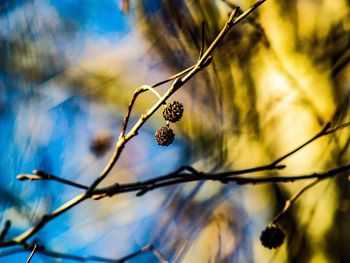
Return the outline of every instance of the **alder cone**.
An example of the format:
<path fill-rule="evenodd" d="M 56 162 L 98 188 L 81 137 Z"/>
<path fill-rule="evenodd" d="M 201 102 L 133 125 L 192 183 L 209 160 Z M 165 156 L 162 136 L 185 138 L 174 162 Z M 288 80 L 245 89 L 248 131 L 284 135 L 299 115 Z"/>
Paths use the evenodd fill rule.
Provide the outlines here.
<path fill-rule="evenodd" d="M 155 137 L 156 142 L 160 145 L 162 146 L 166 146 L 170 145 L 174 141 L 175 135 L 172 129 L 171 129 L 167 126 L 162 126 L 156 130 Z"/>
<path fill-rule="evenodd" d="M 172 122 L 176 122 L 180 120 L 182 118 L 184 110 L 183 105 L 183 104 L 177 101 L 175 101 L 167 105 L 163 112 L 163 116 L 165 120 Z"/>
<path fill-rule="evenodd" d="M 262 231 L 260 238 L 260 240 L 263 246 L 268 248 L 271 249 L 280 247 L 284 242 L 285 238 L 285 234 L 278 226 L 272 225 L 274 226 L 269 226 Z"/>

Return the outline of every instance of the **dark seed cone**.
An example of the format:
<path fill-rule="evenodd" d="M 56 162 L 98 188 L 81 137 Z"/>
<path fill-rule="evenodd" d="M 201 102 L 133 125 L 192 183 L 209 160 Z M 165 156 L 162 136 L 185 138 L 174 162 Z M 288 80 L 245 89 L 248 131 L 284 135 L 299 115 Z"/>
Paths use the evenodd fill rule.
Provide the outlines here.
<path fill-rule="evenodd" d="M 158 128 L 155 134 L 155 139 L 158 144 L 162 146 L 167 146 L 171 144 L 174 141 L 175 135 L 172 129 L 171 129 L 167 126 L 163 126 L 159 128 Z"/>
<path fill-rule="evenodd" d="M 167 104 L 167 105 L 163 112 L 163 116 L 165 119 L 166 120 L 172 122 L 176 122 L 180 120 L 183 115 L 184 107 L 183 109 L 183 104 L 177 101 L 174 101 L 174 102 Z"/>
<path fill-rule="evenodd" d="M 113 139 L 111 135 L 107 133 L 100 133 L 95 136 L 90 143 L 90 149 L 93 154 L 98 157 L 101 156 L 107 152 L 110 148 L 112 144 L 112 139 Z"/>
<path fill-rule="evenodd" d="M 285 234 L 278 226 L 274 225 L 273 225 L 265 228 L 262 232 L 260 238 L 261 244 L 265 247 L 270 248 L 268 249 L 276 248 L 280 247 L 284 242 L 285 238 Z"/>

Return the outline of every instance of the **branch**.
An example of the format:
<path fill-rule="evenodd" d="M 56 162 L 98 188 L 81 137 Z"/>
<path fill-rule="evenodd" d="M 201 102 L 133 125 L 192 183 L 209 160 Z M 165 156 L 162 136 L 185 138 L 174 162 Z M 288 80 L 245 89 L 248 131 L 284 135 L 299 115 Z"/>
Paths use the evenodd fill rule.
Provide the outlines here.
<path fill-rule="evenodd" d="M 167 263 L 169 262 L 161 252 L 152 245 L 148 245 L 143 247 L 139 250 L 118 260 L 117 262 L 122 263 L 139 255 L 143 254 L 148 251 L 151 251 L 156 258 L 162 263 Z"/>
<path fill-rule="evenodd" d="M 34 254 L 35 253 L 54 258 L 74 260 L 80 262 L 87 262 L 91 261 L 96 262 L 119 263 L 123 263 L 138 256 L 150 251 L 161 263 L 167 263 L 169 262 L 161 252 L 152 245 L 148 245 L 143 247 L 142 248 L 123 257 L 118 259 L 114 259 L 96 256 L 79 256 L 71 254 L 59 252 L 47 249 L 43 246 L 37 244 L 33 245 L 25 244 L 21 247 L 1 252 L 0 257 L 3 257 L 23 252 L 28 251 L 32 251 L 26 263 L 30 262 Z"/>
<path fill-rule="evenodd" d="M 323 174 L 323 176 L 315 177 L 318 178 L 304 187 L 298 192 L 290 198 L 286 200 L 284 208 L 274 217 L 271 224 L 276 224 L 277 222 L 292 206 L 305 192 L 313 187 L 319 183 L 323 180 L 330 177 L 334 176 L 338 174 L 338 172 L 342 173 L 347 171 L 347 165 L 330 171 L 327 173 Z M 325 127 L 317 134 L 312 138 L 305 143 L 300 146 L 293 151 L 292 150 L 292 154 L 299 150 L 307 145 L 313 141 L 323 136 L 331 134 L 336 132 L 342 129 L 346 128 L 350 126 L 350 122 L 342 124 L 332 128 L 330 127 L 330 123 L 327 123 Z M 288 158 L 291 154 L 288 154 L 284 156 Z M 281 159 L 282 157 L 281 158 L 277 160 L 277 161 Z"/>
<path fill-rule="evenodd" d="M 202 21 L 201 26 L 201 36 L 202 34 L 201 41 L 201 46 L 199 56 L 199 60 L 202 56 L 205 48 L 205 25 L 204 21 Z"/>
<path fill-rule="evenodd" d="M 326 178 L 328 177 L 320 177 L 318 178 L 304 187 L 298 192 L 293 196 L 287 200 L 286 200 L 284 208 L 276 215 L 272 221 L 272 224 L 275 224 L 292 206 L 306 191 L 310 189 L 317 184 Z"/>
<path fill-rule="evenodd" d="M 169 82 L 174 80 L 182 76 L 192 70 L 196 65 L 196 64 L 193 65 L 176 74 L 172 76 L 165 80 L 159 82 L 152 85 L 151 87 L 155 88 Z"/>
<path fill-rule="evenodd" d="M 252 173 L 264 171 L 285 169 L 285 165 L 280 165 L 281 162 L 323 136 L 331 134 L 345 128 L 350 127 L 350 121 L 349 123 L 345 123 L 332 128 L 330 123 L 328 123 L 313 137 L 294 149 L 278 158 L 269 164 L 241 170 L 231 171 L 212 174 L 197 171 L 197 170 L 190 166 L 183 166 L 171 173 L 142 182 L 138 182 L 121 185 L 117 184 L 100 189 L 94 192 L 92 196 L 93 199 L 100 199 L 105 197 L 130 191 L 140 191 L 136 194 L 139 196 L 144 194 L 148 191 L 157 188 L 161 185 L 164 186 L 202 180 L 213 180 L 220 181 L 224 183 L 235 181 L 231 176 L 234 176 Z M 253 183 L 259 183 L 255 180 L 264 180 L 267 178 L 254 178 L 253 182 L 251 178 L 245 178 L 241 177 L 237 179 L 236 183 L 240 184 Z M 308 176 L 305 178 L 300 176 L 298 180 L 312 179 Z M 293 178 L 294 181 L 296 177 L 287 177 L 287 179 Z M 182 173 L 185 171 L 190 173 Z M 278 177 L 278 180 L 283 177 Z"/>
<path fill-rule="evenodd" d="M 221 177 L 239 175 L 271 170 L 280 170 L 285 168 L 285 165 L 280 165 L 281 162 L 321 137 L 335 133 L 340 130 L 345 128 L 350 127 L 350 122 L 336 126 L 332 128 L 330 123 L 328 123 L 323 127 L 321 131 L 311 138 L 299 146 L 268 164 L 250 168 L 239 170 L 217 173 L 216 174 L 217 177 Z M 22 174 L 18 175 L 16 179 L 23 180 L 27 179 L 31 180 L 48 179 L 54 180 L 78 187 L 79 188 L 88 189 L 88 187 L 72 182 L 44 172 L 37 170 L 33 170 L 34 175 Z M 190 166 L 182 166 L 175 171 L 165 175 L 146 181 L 150 183 L 154 183 L 166 180 L 171 179 L 179 178 L 185 176 L 181 173 L 185 171 L 199 175 L 205 175 L 205 173 L 197 171 L 196 169 Z M 104 188 L 107 189 L 119 187 L 121 186 L 117 184 Z M 102 198 L 104 196 L 96 197 L 96 195 L 94 199 L 98 199 Z M 221 182 L 226 182 L 223 178 Z"/>
<path fill-rule="evenodd" d="M 200 71 L 206 66 L 208 66 L 208 60 L 212 61 L 211 60 L 211 54 L 215 48 L 229 31 L 232 27 L 238 23 L 264 2 L 266 0 L 260 0 L 248 10 L 239 17 L 235 18 L 238 12 L 238 7 L 233 11 L 225 25 L 221 31 L 211 44 L 203 55 L 198 61 L 194 67 L 183 77 L 176 78 L 171 86 L 165 94 L 158 101 L 152 108 L 143 113 L 139 119 L 133 127 L 128 133 L 129 134 L 124 135 L 129 118 L 130 113 L 135 102 L 137 97 L 141 92 L 137 90 L 134 95 L 129 105 L 129 108 L 123 124 L 122 130 L 113 155 L 109 162 L 98 178 L 92 183 L 88 191 L 90 193 L 100 184 L 109 173 L 119 158 L 119 157 L 127 142 L 134 137 L 145 123 L 159 108 L 167 99 Z"/>
<path fill-rule="evenodd" d="M 135 136 L 136 136 L 139 130 L 145 123 L 158 109 L 172 94 L 180 88 L 188 81 L 194 77 L 197 73 L 210 64 L 212 58 L 211 54 L 224 37 L 229 31 L 233 27 L 240 22 L 262 4 L 267 0 L 259 0 L 249 9 L 238 17 L 237 16 L 239 8 L 235 8 L 231 13 L 229 18 L 220 32 L 205 52 L 197 62 L 195 66 L 184 76 L 176 79 L 168 90 L 156 104 L 142 115 L 127 135 L 124 135 L 132 108 L 137 97 L 142 92 L 139 88 L 135 93 L 130 103 L 124 122 L 122 126 L 122 130 L 117 143 L 112 157 L 107 165 L 100 175 L 91 185 L 87 193 L 91 193 L 104 179 L 109 173 L 119 158 L 119 157 L 127 142 Z"/>
<path fill-rule="evenodd" d="M 1 229 L 0 238 L 0 242 L 4 240 L 11 226 L 11 222 L 10 220 L 6 220 L 4 224 L 2 231 Z"/>
<path fill-rule="evenodd" d="M 297 181 L 313 179 L 324 179 L 337 176 L 350 171 L 350 164 L 332 169 L 324 173 L 314 173 L 306 175 L 286 176 L 281 176 L 249 177 L 237 176 L 238 171 L 213 174 L 201 172 L 191 173 L 185 173 L 181 172 L 176 174 L 170 174 L 146 181 L 124 184 L 116 184 L 105 188 L 97 189 L 91 193 L 93 199 L 99 199 L 128 192 L 137 192 L 137 196 L 140 196 L 152 190 L 168 186 L 199 181 L 217 181 L 225 183 L 234 182 L 239 185 L 243 185 L 250 184 L 254 185 L 258 184 L 275 183 L 289 183 Z"/>
<path fill-rule="evenodd" d="M 154 86 L 143 85 L 137 89 L 134 93 L 132 98 L 129 104 L 128 109 L 124 118 L 123 124 L 122 125 L 121 132 L 119 138 L 124 137 L 126 132 L 127 124 L 128 124 L 131 112 L 134 105 L 138 96 L 142 93 L 148 90 L 152 91 L 158 98 L 159 99 L 161 99 L 161 97 L 159 93 L 155 90 L 154 91 Z"/>
<path fill-rule="evenodd" d="M 188 68 L 178 74 L 178 76 L 174 77 L 174 81 L 165 94 L 154 104 L 152 108 L 143 113 L 128 133 L 126 135 L 126 129 L 130 114 L 135 101 L 139 94 L 143 92 L 144 88 L 137 89 L 131 100 L 122 128 L 119 138 L 111 158 L 97 179 L 86 189 L 86 187 L 58 177 L 54 177 L 50 176 L 50 180 L 54 180 L 59 182 L 77 187 L 87 191 L 77 196 L 61 206 L 49 214 L 42 216 L 38 223 L 23 233 L 12 239 L 0 242 L 0 247 L 11 246 L 22 244 L 29 238 L 40 230 L 50 221 L 92 196 L 96 188 L 106 177 L 112 169 L 118 160 L 127 142 L 132 139 L 146 122 L 159 108 L 174 93 L 199 72 L 209 65 L 212 60 L 211 54 L 231 28 L 240 22 L 263 3 L 267 0 L 259 0 L 248 10 L 238 17 L 236 17 L 238 13 L 238 7 L 233 11 L 221 31 L 194 66 Z M 29 178 L 23 174 L 19 179 L 38 179 L 38 177 Z M 39 174 L 40 179 L 47 179 L 46 173 Z"/>
<path fill-rule="evenodd" d="M 295 153 L 311 143 L 321 137 L 335 132 L 343 128 L 348 127 L 350 123 L 344 124 L 339 126 L 332 129 L 330 129 L 331 125 L 331 124 L 329 121 L 319 133 L 318 133 L 313 137 L 304 143 L 285 155 L 274 161 L 272 164 L 277 164 Z"/>
<path fill-rule="evenodd" d="M 137 95 L 133 96 L 132 101 L 129 105 L 129 108 L 123 124 L 122 130 L 114 152 L 112 157 L 107 165 L 100 175 L 92 184 L 87 192 L 89 194 L 100 184 L 109 173 L 119 158 L 119 157 L 127 142 L 135 136 L 136 136 L 139 130 L 145 123 L 159 108 L 169 97 L 191 79 L 200 71 L 205 67 L 209 65 L 212 59 L 211 54 L 231 28 L 240 22 L 263 3 L 267 0 L 259 0 L 249 9 L 238 17 L 236 17 L 240 8 L 237 8 L 231 13 L 229 18 L 220 32 L 203 55 L 197 62 L 195 66 L 184 76 L 176 79 L 168 90 L 156 104 L 142 115 L 127 135 L 124 135 L 129 118 L 130 112 L 137 97 L 141 91 L 136 91 Z"/>
<path fill-rule="evenodd" d="M 283 165 L 279 165 L 280 162 L 308 145 L 320 137 L 334 133 L 345 128 L 350 127 L 350 123 L 345 123 L 330 129 L 330 124 L 326 124 L 324 128 L 314 136 L 301 145 L 269 164 L 241 170 L 218 173 L 217 174 L 200 172 L 190 166 L 183 166 L 171 173 L 142 182 L 136 182 L 124 184 L 116 184 L 89 192 L 82 194 L 59 208 L 49 215 L 44 215 L 37 225 L 33 227 L 15 239 L 10 241 L 0 243 L 0 247 L 14 245 L 24 241 L 37 232 L 49 221 L 83 201 L 91 197 L 96 200 L 110 196 L 124 193 L 137 191 L 137 196 L 140 196 L 154 189 L 174 185 L 204 180 L 219 181 L 223 183 L 234 182 L 241 185 L 245 184 L 272 183 L 284 183 L 317 178 L 332 177 L 347 171 L 350 169 L 349 165 L 344 166 L 334 169 L 322 174 L 315 173 L 310 175 L 276 177 L 277 176 L 256 178 L 248 177 L 236 177 L 239 175 L 271 170 L 278 170 L 286 167 Z"/>
<path fill-rule="evenodd" d="M 38 246 L 36 245 L 38 244 L 35 244 L 31 252 L 31 253 L 28 258 L 26 262 L 26 263 L 30 263 L 30 262 L 34 255 L 36 251 Z"/>
<path fill-rule="evenodd" d="M 14 238 L 10 240 L 7 240 L 0 242 L 0 247 L 5 247 L 23 244 L 26 240 L 42 229 L 47 223 L 63 213 L 69 210 L 75 206 L 79 204 L 88 198 L 88 194 L 84 193 L 77 196 L 61 206 L 55 210 L 50 214 L 44 215 L 41 218 L 38 223 L 37 223 L 26 231 Z"/>
<path fill-rule="evenodd" d="M 17 175 L 17 179 L 22 181 L 25 180 L 51 180 L 68 185 L 73 186 L 80 189 L 88 190 L 89 188 L 90 187 L 71 181 L 67 180 L 45 172 L 40 170 L 34 170 L 32 171 L 33 175 L 29 174 L 21 174 Z"/>

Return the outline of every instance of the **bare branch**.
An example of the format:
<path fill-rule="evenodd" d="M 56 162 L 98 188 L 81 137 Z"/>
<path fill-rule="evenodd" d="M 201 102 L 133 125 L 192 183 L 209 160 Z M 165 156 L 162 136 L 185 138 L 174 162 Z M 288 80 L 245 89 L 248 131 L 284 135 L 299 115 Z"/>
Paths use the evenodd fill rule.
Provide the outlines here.
<path fill-rule="evenodd" d="M 44 227 L 48 222 L 89 198 L 98 199 L 129 192 L 136 192 L 136 196 L 141 196 L 155 189 L 180 184 L 199 181 L 218 181 L 225 184 L 231 182 L 241 185 L 249 184 L 284 183 L 315 179 L 286 201 L 284 208 L 275 217 L 272 222 L 276 223 L 305 192 L 323 180 L 341 175 L 348 175 L 350 171 L 350 164 L 335 168 L 322 173 L 316 173 L 304 175 L 248 177 L 242 175 L 266 171 L 274 171 L 286 168 L 281 162 L 321 137 L 327 135 L 332 134 L 344 128 L 350 127 L 350 122 L 332 128 L 330 123 L 326 124 L 323 129 L 314 136 L 299 146 L 269 164 L 240 170 L 215 173 L 211 172 L 201 172 L 190 166 L 183 166 L 171 173 L 148 180 L 123 184 L 115 184 L 102 188 L 97 188 L 102 181 L 106 178 L 117 162 L 125 146 L 139 131 L 147 121 L 177 90 L 181 88 L 199 72 L 210 65 L 213 58 L 212 53 L 232 27 L 243 20 L 266 0 L 258 0 L 248 11 L 242 12 L 237 7 L 233 10 L 223 28 L 205 51 L 205 33 L 204 22 L 202 26 L 202 43 L 197 62 L 193 65 L 167 79 L 150 86 L 144 85 L 136 89 L 130 101 L 113 154 L 108 163 L 98 177 L 88 186 L 70 181 L 39 170 L 34 170 L 33 175 L 27 174 L 21 174 L 17 176 L 18 180 L 52 180 L 84 190 L 84 192 L 59 207 L 51 213 L 43 216 L 35 225 L 13 239 L 4 240 L 10 227 L 10 220 L 6 222 L 0 234 L 0 247 L 21 245 L 22 249 L 13 250 L 0 254 L 0 256 L 23 251 L 32 251 L 26 263 L 30 262 L 36 252 L 51 257 L 72 259 L 78 261 L 123 262 L 149 251 L 153 253 L 162 263 L 169 262 L 153 245 L 148 245 L 130 254 L 119 259 L 111 259 L 94 256 L 83 257 L 47 250 L 44 246 L 32 245 L 27 245 L 26 241 Z M 152 107 L 144 112 L 129 131 L 127 131 L 131 113 L 138 96 L 148 90 L 155 94 L 158 100 Z M 160 95 L 154 88 L 170 81 L 174 81 L 164 94 Z"/>
<path fill-rule="evenodd" d="M 134 93 L 130 102 L 122 125 L 120 137 L 124 137 L 126 131 L 130 116 L 132 109 L 137 98 L 142 92 L 146 91 L 147 90 L 141 87 L 134 92 Z"/>
<path fill-rule="evenodd" d="M 145 253 L 150 251 L 160 262 L 165 263 L 169 262 L 161 252 L 152 245 L 147 245 L 138 250 L 118 259 L 115 259 L 97 256 L 81 256 L 65 253 L 55 251 L 47 249 L 43 246 L 37 244 L 33 245 L 25 244 L 20 247 L 13 249 L 1 252 L 0 257 L 8 256 L 11 255 L 27 251 L 32 251 L 26 263 L 30 262 L 30 261 L 35 253 L 54 258 L 74 260 L 80 262 L 87 262 L 91 261 L 96 262 L 119 263 L 123 263 Z"/>
<path fill-rule="evenodd" d="M 341 128 L 336 129 L 332 129 L 334 130 L 333 132 L 329 132 L 329 129 L 331 125 L 330 123 L 327 123 L 322 130 L 313 137 L 307 141 L 290 152 L 276 160 L 271 164 L 277 164 L 292 155 L 306 146 L 319 138 L 325 135 L 330 134 L 336 131 Z"/>
<path fill-rule="evenodd" d="M 137 196 L 140 196 L 152 190 L 168 186 L 199 181 L 218 181 L 226 183 L 231 182 L 241 185 L 251 184 L 253 185 L 257 184 L 276 183 L 289 183 L 297 181 L 313 179 L 324 179 L 334 177 L 350 171 L 350 164 L 326 171 L 325 173 L 314 173 L 306 175 L 286 176 L 281 176 L 249 177 L 237 176 L 237 171 L 216 174 L 202 173 L 204 172 L 194 173 L 179 173 L 174 175 L 173 173 L 153 179 L 145 181 L 126 184 L 117 184 L 105 188 L 97 189 L 91 193 L 93 199 L 100 199 L 106 197 L 124 193 L 137 191 Z"/>
<path fill-rule="evenodd" d="M 128 111 L 123 124 L 121 134 L 117 143 L 112 157 L 107 165 L 100 175 L 91 185 L 88 192 L 92 192 L 104 179 L 109 173 L 117 161 L 126 143 L 132 138 L 137 135 L 138 131 L 145 123 L 159 108 L 173 93 L 184 85 L 188 81 L 195 76 L 198 72 L 202 70 L 205 65 L 208 65 L 208 59 L 210 58 L 211 54 L 216 47 L 233 26 L 237 24 L 241 21 L 264 2 L 267 0 L 259 0 L 249 9 L 237 18 L 236 17 L 238 13 L 239 8 L 236 8 L 231 14 L 228 20 L 225 24 L 223 28 L 218 35 L 213 41 L 206 51 L 196 64 L 184 77 L 176 79 L 168 90 L 156 104 L 154 104 L 152 108 L 148 110 L 143 114 L 141 116 L 134 126 L 127 135 L 124 135 L 126 131 L 127 124 L 129 119 L 130 113 L 138 95 L 142 92 L 139 88 L 135 93 L 129 105 Z"/>
<path fill-rule="evenodd" d="M 205 48 L 205 25 L 204 21 L 202 21 L 201 26 L 201 47 L 199 55 L 199 60 L 202 56 Z"/>
<path fill-rule="evenodd" d="M 140 196 L 151 190 L 157 188 L 161 185 L 164 186 L 196 181 L 203 180 L 216 180 L 225 183 L 236 181 L 231 177 L 234 176 L 252 173 L 264 171 L 285 169 L 285 165 L 280 165 L 281 162 L 302 149 L 314 141 L 323 136 L 331 134 L 350 126 L 350 123 L 342 124 L 331 129 L 330 123 L 327 123 L 317 134 L 307 141 L 269 164 L 241 170 L 223 172 L 212 174 L 197 171 L 197 170 L 190 166 L 183 166 L 171 173 L 142 182 L 131 183 L 122 185 L 117 184 L 95 191 L 93 195 L 92 194 L 93 199 L 100 199 L 105 197 L 130 191 L 138 191 L 137 196 Z M 265 178 L 246 178 L 241 177 L 237 179 L 236 183 L 241 184 L 254 183 L 260 183 L 259 180 L 263 180 L 263 183 L 268 183 L 271 177 Z M 298 180 L 313 179 L 308 176 L 305 179 L 302 175 Z M 287 180 L 291 178 L 295 181 L 296 177 L 287 177 Z M 278 177 L 277 181 L 284 177 Z M 191 173 L 182 173 L 186 171 Z M 274 180 L 269 182 L 275 182 Z"/>
<path fill-rule="evenodd" d="M 327 129 L 324 133 L 323 135 L 320 136 L 326 135 L 337 132 L 337 131 L 345 128 L 350 127 L 350 122 L 342 124 L 341 124 L 335 127 Z"/>
<path fill-rule="evenodd" d="M 8 232 L 11 226 L 11 222 L 10 220 L 6 220 L 1 231 L 0 236 L 0 241 L 3 241 L 5 239 Z"/>
<path fill-rule="evenodd" d="M 51 213 L 43 216 L 38 223 L 23 233 L 12 239 L 0 242 L 0 247 L 12 246 L 22 244 L 28 239 L 44 227 L 48 222 L 94 195 L 96 187 L 103 181 L 112 169 L 118 160 L 127 142 L 132 139 L 146 122 L 161 106 L 168 98 L 199 72 L 209 65 L 212 59 L 211 54 L 219 43 L 232 27 L 241 21 L 267 0 L 259 0 L 248 10 L 236 18 L 238 11 L 238 7 L 233 11 L 230 16 L 224 27 L 194 66 L 188 68 L 172 77 L 174 81 L 167 91 L 150 109 L 143 113 L 128 133 L 126 135 L 126 130 L 132 108 L 138 95 L 148 89 L 142 88 L 136 90 L 131 100 L 126 114 L 124 120 L 118 141 L 115 146 L 115 149 L 109 161 L 97 179 L 86 189 L 86 187 L 58 177 L 39 172 L 32 177 L 25 175 L 20 175 L 18 179 L 35 179 L 48 179 L 53 180 L 80 188 L 87 191 L 79 195 L 62 205 Z M 131 191 L 139 191 L 145 189 L 146 186 L 135 188 L 124 185 L 123 186 L 122 192 Z M 199 177 L 201 173 L 197 174 L 192 171 L 193 175 Z M 151 88 L 153 88 L 157 85 L 162 85 L 160 84 L 156 84 Z M 171 182 L 165 182 L 165 183 L 169 184 Z"/>
<path fill-rule="evenodd" d="M 17 179 L 22 181 L 23 180 L 51 180 L 55 181 L 68 185 L 73 186 L 77 188 L 86 190 L 90 188 L 89 187 L 72 181 L 67 180 L 45 172 L 40 170 L 34 170 L 32 171 L 33 175 L 29 174 L 21 174 L 17 175 Z"/>
<path fill-rule="evenodd" d="M 284 208 L 276 215 L 272 221 L 272 224 L 275 224 L 292 206 L 297 200 L 298 198 L 302 196 L 303 192 L 304 193 L 323 180 L 327 178 L 328 177 L 322 177 L 324 178 L 319 177 L 321 178 L 318 178 L 304 187 L 289 199 L 287 200 L 286 200 Z"/>
<path fill-rule="evenodd" d="M 275 177 L 261 177 L 257 178 L 247 177 L 236 177 L 239 175 L 271 170 L 278 170 L 286 167 L 283 165 L 277 165 L 279 163 L 317 139 L 325 135 L 328 135 L 350 126 L 349 122 L 330 129 L 330 125 L 328 124 L 318 133 L 306 142 L 276 160 L 270 164 L 241 170 L 218 173 L 217 174 L 200 172 L 190 166 L 182 166 L 172 173 L 142 182 L 137 182 L 125 184 L 116 184 L 90 192 L 92 193 L 79 196 L 77 200 L 80 202 L 90 197 L 97 200 L 109 196 L 130 192 L 137 191 L 137 196 L 140 196 L 154 189 L 172 185 L 205 180 L 219 181 L 224 183 L 233 182 L 243 185 L 243 184 L 274 183 L 284 183 L 317 178 L 327 178 L 335 176 L 347 171 L 350 169 L 349 165 L 336 168 L 325 173 L 318 174 L 316 173 L 309 175 Z M 44 216 L 37 226 L 32 228 L 27 231 L 17 239 L 17 243 L 21 239 L 25 240 L 41 229 L 48 221 L 74 206 L 78 204 L 73 200 L 68 206 L 64 205 L 48 216 Z M 16 242 L 8 244 L 9 245 L 17 244 Z"/>
<path fill-rule="evenodd" d="M 35 244 L 32 251 L 31 252 L 31 253 L 28 258 L 26 262 L 26 263 L 30 263 L 30 262 L 34 255 L 36 251 L 38 246 L 36 245 L 38 244 Z"/>
<path fill-rule="evenodd" d="M 165 80 L 159 82 L 152 85 L 151 87 L 155 88 L 169 82 L 174 80 L 182 76 L 192 70 L 196 65 L 195 63 L 194 65 L 193 65 L 178 73 L 172 76 Z"/>
<path fill-rule="evenodd" d="M 194 77 L 198 72 L 202 70 L 205 65 L 208 65 L 208 60 L 211 54 L 215 48 L 229 31 L 232 27 L 241 21 L 266 0 L 260 0 L 249 9 L 240 16 L 236 18 L 238 11 L 238 7 L 233 11 L 225 25 L 218 35 L 213 41 L 201 58 L 198 61 L 193 69 L 188 72 L 184 77 L 175 79 L 173 83 L 166 93 L 159 99 L 157 103 L 153 105 L 153 107 L 145 112 L 139 119 L 127 135 L 124 135 L 129 118 L 130 113 L 135 101 L 136 101 L 137 96 L 142 92 L 137 90 L 134 95 L 128 109 L 126 117 L 124 121 L 121 134 L 117 143 L 112 157 L 107 165 L 100 175 L 91 185 L 88 192 L 92 192 L 104 179 L 109 173 L 119 158 L 119 157 L 127 142 L 135 136 L 136 136 L 139 130 L 145 123 L 159 108 L 173 93 L 184 85 L 188 81 Z"/>
<path fill-rule="evenodd" d="M 162 263 L 167 263 L 169 262 L 161 252 L 152 245 L 148 245 L 143 247 L 139 250 L 118 260 L 119 263 L 122 263 L 139 255 L 143 254 L 148 251 L 151 251 L 158 260 Z"/>
<path fill-rule="evenodd" d="M 85 193 L 84 193 L 77 196 L 61 206 L 54 211 L 50 214 L 42 216 L 38 223 L 37 223 L 26 231 L 25 232 L 10 240 L 5 240 L 1 242 L 0 243 L 0 247 L 5 247 L 17 245 L 21 244 L 27 240 L 29 238 L 39 231 L 50 221 L 68 210 L 77 205 L 88 198 L 87 194 Z"/>
<path fill-rule="evenodd" d="M 195 64 L 176 74 L 172 76 L 167 79 L 154 84 L 151 86 L 142 86 L 135 90 L 135 91 L 130 102 L 122 125 L 120 137 L 121 137 L 125 136 L 126 130 L 129 120 L 132 109 L 137 98 L 140 94 L 148 90 L 146 87 L 156 88 L 157 87 L 174 80 L 182 76 L 192 70 L 196 65 L 197 64 Z"/>

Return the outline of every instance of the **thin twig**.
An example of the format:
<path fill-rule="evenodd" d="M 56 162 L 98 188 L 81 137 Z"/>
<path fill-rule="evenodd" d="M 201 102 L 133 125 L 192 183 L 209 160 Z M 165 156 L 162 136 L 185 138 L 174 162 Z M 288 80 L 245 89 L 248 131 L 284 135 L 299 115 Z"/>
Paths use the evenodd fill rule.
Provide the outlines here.
<path fill-rule="evenodd" d="M 169 262 L 163 254 L 156 248 L 152 245 L 150 245 L 149 248 L 161 263 L 169 263 Z"/>
<path fill-rule="evenodd" d="M 20 180 L 51 180 L 55 181 L 68 185 L 73 186 L 77 188 L 86 190 L 90 188 L 89 187 L 72 181 L 67 180 L 45 172 L 40 170 L 33 170 L 33 175 L 29 174 L 21 174 L 17 175 L 17 179 Z"/>
<path fill-rule="evenodd" d="M 151 86 L 151 87 L 155 88 L 169 82 L 174 80 L 182 76 L 192 70 L 196 65 L 196 64 L 193 65 L 176 74 L 172 76 L 167 79 L 156 83 Z"/>
<path fill-rule="evenodd" d="M 0 241 L 3 241 L 5 239 L 8 232 L 11 226 L 11 222 L 10 220 L 6 220 L 1 231 L 0 236 Z"/>
<path fill-rule="evenodd" d="M 135 91 L 130 102 L 129 103 L 127 111 L 125 115 L 121 130 L 120 137 L 121 137 L 125 136 L 126 130 L 129 120 L 132 109 L 137 98 L 140 94 L 148 90 L 148 89 L 142 86 L 135 90 Z M 197 64 L 195 64 L 176 74 L 172 76 L 167 79 L 154 84 L 151 86 L 147 86 L 152 88 L 154 88 L 153 89 L 164 84 L 174 80 L 182 76 L 192 70 L 196 65 Z"/>
<path fill-rule="evenodd" d="M 121 129 L 121 131 L 119 139 L 125 136 L 125 134 L 129 120 L 132 109 L 135 102 L 138 96 L 139 95 L 146 90 L 140 87 L 136 90 L 135 91 L 130 102 L 129 103 L 127 111 L 125 115 L 123 123 Z"/>
<path fill-rule="evenodd" d="M 38 246 L 36 245 L 38 244 L 35 244 L 33 250 L 32 249 L 31 253 L 28 258 L 26 262 L 26 263 L 30 263 L 30 262 L 34 255 L 36 251 Z"/>
<path fill-rule="evenodd" d="M 205 48 L 205 25 L 204 21 L 202 21 L 201 26 L 201 46 L 199 54 L 199 60 L 202 56 Z"/>
<path fill-rule="evenodd" d="M 332 133 L 340 129 L 347 127 L 349 125 L 345 125 L 339 126 L 333 129 L 333 131 L 330 131 L 329 128 L 331 127 L 331 123 L 327 123 L 319 133 L 318 133 L 313 137 L 301 145 L 296 148 L 292 151 L 281 157 L 273 162 L 272 164 L 277 164 L 292 155 L 306 146 L 316 140 L 321 137 Z"/>
<path fill-rule="evenodd" d="M 0 242 L 0 247 L 6 247 L 20 244 L 24 242 L 29 238 L 42 229 L 48 222 L 82 202 L 88 198 L 88 196 L 84 193 L 79 195 L 62 205 L 50 214 L 44 215 L 41 218 L 38 223 L 37 223 L 26 231 L 14 238 L 10 240 L 6 240 L 2 242 Z"/>
<path fill-rule="evenodd" d="M 148 251 L 151 251 L 156 258 L 162 263 L 167 263 L 169 262 L 161 252 L 152 245 L 148 245 L 141 248 L 141 249 L 130 254 L 118 260 L 118 263 L 122 263 L 137 256 L 141 254 L 143 254 Z"/>
<path fill-rule="evenodd" d="M 276 215 L 272 221 L 272 224 L 274 224 L 283 216 L 302 195 L 304 193 L 308 190 L 312 188 L 314 186 L 319 183 L 323 180 L 327 178 L 328 177 L 323 177 L 325 178 L 318 178 L 304 187 L 293 196 L 290 199 L 286 200 L 284 208 Z"/>
<path fill-rule="evenodd" d="M 327 129 L 324 133 L 323 135 L 327 135 L 333 133 L 337 131 L 345 128 L 350 127 L 350 122 L 346 122 L 348 123 L 341 124 L 335 127 Z"/>
<path fill-rule="evenodd" d="M 152 93 L 156 95 L 158 99 L 161 99 L 161 96 L 152 86 L 144 85 L 141 87 L 147 89 L 145 90 L 150 90 Z"/>
<path fill-rule="evenodd" d="M 291 207 L 297 200 L 301 195 L 323 180 L 337 174 L 328 172 L 328 176 L 326 172 L 325 177 L 316 177 L 317 179 L 312 182 L 304 187 L 292 197 L 285 202 L 285 205 L 283 209 L 276 215 L 272 221 L 273 224 L 277 222 Z M 350 122 L 342 124 L 341 124 L 335 127 L 331 128 L 331 124 L 327 123 L 323 129 L 317 134 L 309 140 L 300 146 L 298 147 L 293 151 L 276 160 L 275 163 L 277 162 L 278 163 L 287 158 L 291 155 L 303 148 L 320 137 L 334 133 L 340 130 L 345 128 L 350 127 Z"/>
<path fill-rule="evenodd" d="M 135 91 L 131 100 L 128 106 L 127 112 L 126 112 L 122 126 L 121 131 L 119 138 L 119 140 L 123 138 L 125 135 L 131 112 L 134 105 L 138 96 L 142 93 L 148 90 L 149 90 L 154 94 L 156 95 L 159 100 L 161 99 L 161 95 L 155 90 L 153 86 L 143 85 L 142 85 Z"/>

